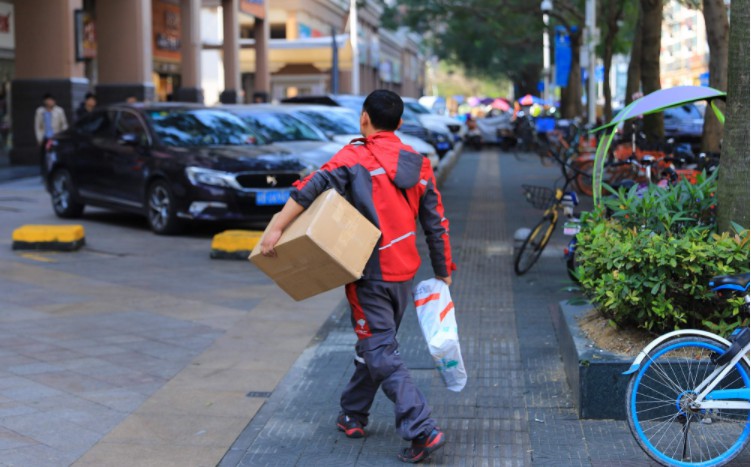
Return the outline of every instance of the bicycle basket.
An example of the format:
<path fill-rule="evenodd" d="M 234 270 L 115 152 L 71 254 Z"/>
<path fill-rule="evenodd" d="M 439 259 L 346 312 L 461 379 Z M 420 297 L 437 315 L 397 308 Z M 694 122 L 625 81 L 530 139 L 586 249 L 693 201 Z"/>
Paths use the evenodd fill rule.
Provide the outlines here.
<path fill-rule="evenodd" d="M 523 184 L 522 187 L 526 200 L 536 208 L 541 209 L 546 209 L 552 206 L 555 202 L 555 192 L 552 188 L 537 186 Z"/>

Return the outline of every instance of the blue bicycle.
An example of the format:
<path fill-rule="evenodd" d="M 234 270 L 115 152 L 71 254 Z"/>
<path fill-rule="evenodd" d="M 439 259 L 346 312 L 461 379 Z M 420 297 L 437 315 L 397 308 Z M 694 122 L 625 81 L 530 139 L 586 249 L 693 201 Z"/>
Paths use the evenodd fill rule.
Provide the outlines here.
<path fill-rule="evenodd" d="M 745 449 L 749 439 L 749 328 L 738 328 L 727 340 L 709 332 L 697 330 L 680 330 L 661 336 L 642 350 L 626 374 L 631 376 L 626 395 L 626 408 L 629 427 L 640 447 L 655 461 L 667 466 L 720 466 L 729 462 Z M 749 305 L 749 274 L 715 277 L 709 285 L 717 292 L 745 296 L 746 312 Z"/>

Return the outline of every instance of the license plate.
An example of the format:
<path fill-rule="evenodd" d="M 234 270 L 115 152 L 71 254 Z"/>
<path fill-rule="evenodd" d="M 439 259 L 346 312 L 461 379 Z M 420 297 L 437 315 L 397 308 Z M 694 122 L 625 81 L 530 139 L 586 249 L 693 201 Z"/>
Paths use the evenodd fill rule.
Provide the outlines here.
<path fill-rule="evenodd" d="M 450 144 L 446 142 L 441 142 L 437 143 L 437 149 L 440 150 L 447 150 L 450 148 Z"/>
<path fill-rule="evenodd" d="M 269 190 L 256 193 L 256 205 L 262 206 L 277 205 L 281 205 L 285 204 L 289 197 L 291 190 Z"/>
<path fill-rule="evenodd" d="M 579 223 L 573 222 L 566 222 L 564 225 L 564 235 L 572 236 L 578 234 L 581 228 Z"/>

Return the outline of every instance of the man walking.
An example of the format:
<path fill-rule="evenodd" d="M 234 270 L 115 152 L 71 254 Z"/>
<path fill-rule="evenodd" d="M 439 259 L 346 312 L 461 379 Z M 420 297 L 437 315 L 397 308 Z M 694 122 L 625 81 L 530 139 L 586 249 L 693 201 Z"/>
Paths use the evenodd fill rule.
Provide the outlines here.
<path fill-rule="evenodd" d="M 40 147 L 40 162 L 43 176 L 45 172 L 45 147 L 47 140 L 57 133 L 63 131 L 68 128 L 68 125 L 64 110 L 56 104 L 54 97 L 50 93 L 43 95 L 43 105 L 37 108 L 35 115 L 35 121 L 34 126 L 36 139 Z"/>
<path fill-rule="evenodd" d="M 411 446 L 400 451 L 399 458 L 405 462 L 420 462 L 446 443 L 445 435 L 437 426 L 425 397 L 413 382 L 409 372 L 399 355 L 396 335 L 405 309 L 412 298 L 412 282 L 420 263 L 416 242 L 416 218 L 420 220 L 429 247 L 431 262 L 435 276 L 450 285 L 452 271 L 456 269 L 451 257 L 448 221 L 445 217 L 441 198 L 429 160 L 402 143 L 394 132 L 402 123 L 403 102 L 397 94 L 386 90 L 376 90 L 365 99 L 360 119 L 360 130 L 364 137 L 347 145 L 318 170 L 297 184 L 290 198 L 276 219 L 268 228 L 262 244 L 262 254 L 275 257 L 274 247 L 285 228 L 325 190 L 333 188 L 346 197 L 354 207 L 380 229 L 382 236 L 367 263 L 361 279 L 346 286 L 346 295 L 351 308 L 351 321 L 358 340 L 356 346 L 355 371 L 340 400 L 341 412 L 336 422 L 337 428 L 351 438 L 363 437 L 372 403 L 379 387 L 395 405 L 396 430 Z"/>

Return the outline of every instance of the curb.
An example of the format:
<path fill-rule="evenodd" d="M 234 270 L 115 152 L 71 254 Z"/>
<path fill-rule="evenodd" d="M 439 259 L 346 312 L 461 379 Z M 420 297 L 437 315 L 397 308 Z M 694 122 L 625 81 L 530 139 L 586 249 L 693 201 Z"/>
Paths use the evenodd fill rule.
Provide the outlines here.
<path fill-rule="evenodd" d="M 592 305 L 588 303 L 584 305 L 573 305 L 566 301 L 562 301 L 557 305 L 551 305 L 550 310 L 553 323 L 558 340 L 566 377 L 573 394 L 574 403 L 580 419 L 605 419 L 626 420 L 625 396 L 629 378 L 621 374 L 631 366 L 633 358 L 616 355 L 596 347 L 581 331 L 576 318 L 582 316 L 592 309 Z"/>
<path fill-rule="evenodd" d="M 23 225 L 13 231 L 12 238 L 12 250 L 74 251 L 81 248 L 85 243 L 85 233 L 83 225 Z"/>
<path fill-rule="evenodd" d="M 463 143 L 460 143 L 455 146 L 455 149 L 451 150 L 441 161 L 439 165 L 439 170 L 436 176 L 436 182 L 439 188 L 442 186 L 446 178 L 451 171 L 458 160 L 463 148 Z"/>
<path fill-rule="evenodd" d="M 247 260 L 253 250 L 260 240 L 263 232 L 261 231 L 237 230 L 228 230 L 215 235 L 212 239 L 210 258 L 217 259 Z"/>

